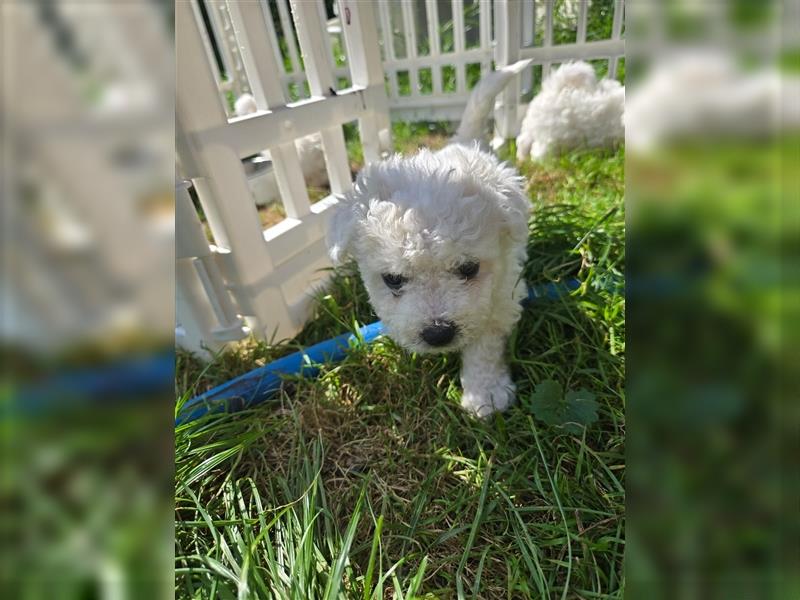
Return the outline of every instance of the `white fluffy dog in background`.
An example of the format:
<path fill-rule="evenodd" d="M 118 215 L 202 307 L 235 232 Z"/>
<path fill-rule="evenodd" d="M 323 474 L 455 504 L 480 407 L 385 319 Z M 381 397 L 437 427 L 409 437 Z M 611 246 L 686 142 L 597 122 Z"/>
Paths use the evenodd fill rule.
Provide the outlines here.
<path fill-rule="evenodd" d="M 307 185 L 317 187 L 325 187 L 328 183 L 328 176 L 321 138 L 320 134 L 312 134 L 297 139 L 295 143 L 302 172 Z M 262 193 L 263 197 L 256 197 L 256 204 L 263 205 L 281 199 L 275 173 L 271 171 L 266 174 L 267 179 L 263 184 Z M 240 117 L 258 112 L 258 107 L 255 99 L 251 93 L 244 93 L 235 101 L 234 108 L 235 115 Z M 269 151 L 264 151 L 260 153 L 263 160 L 272 160 Z"/>
<path fill-rule="evenodd" d="M 746 70 L 728 55 L 713 50 L 695 51 L 663 56 L 630 95 L 626 115 L 626 145 L 633 150 L 647 152 L 672 141 L 741 138 L 768 138 L 780 131 L 782 127 L 796 127 L 800 122 L 800 78 L 771 68 L 760 67 Z"/>
<path fill-rule="evenodd" d="M 481 417 L 506 408 L 514 401 L 514 387 L 504 355 L 507 339 L 521 313 L 520 301 L 527 292 L 520 276 L 526 256 L 530 203 L 517 172 L 480 148 L 476 139 L 492 102 L 482 102 L 488 96 L 494 97 L 523 65 L 516 65 L 488 75 L 476 88 L 456 138 L 445 148 L 435 153 L 424 149 L 410 157 L 397 156 L 369 165 L 359 174 L 353 191 L 343 198 L 332 219 L 329 232 L 330 255 L 336 265 L 355 258 L 374 309 L 383 322 L 387 334 L 408 350 L 425 353 L 459 351 L 462 355 L 461 381 L 463 388 L 462 407 Z M 479 116 L 472 108 L 481 107 Z"/>
<path fill-rule="evenodd" d="M 517 159 L 522 160 L 529 157 L 535 160 L 580 148 L 614 147 L 624 139 L 625 133 L 623 120 L 625 89 L 616 80 L 604 79 L 598 81 L 593 67 L 584 61 L 563 64 L 544 80 L 540 93 L 536 95 L 529 105 L 517 141 Z"/>

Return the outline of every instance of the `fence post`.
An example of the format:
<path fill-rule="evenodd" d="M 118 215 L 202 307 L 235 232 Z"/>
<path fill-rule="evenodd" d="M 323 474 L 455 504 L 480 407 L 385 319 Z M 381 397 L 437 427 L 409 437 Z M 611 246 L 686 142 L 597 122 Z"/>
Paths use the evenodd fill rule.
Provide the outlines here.
<path fill-rule="evenodd" d="M 251 90 L 250 89 L 243 65 L 227 6 L 224 0 L 213 0 L 206 3 L 206 7 L 211 27 L 219 49 L 228 80 L 226 86 L 236 97 Z"/>
<path fill-rule="evenodd" d="M 175 243 L 176 315 L 183 330 L 176 330 L 176 343 L 196 353 L 207 355 L 207 350 L 218 350 L 222 342 L 243 337 L 248 331 L 236 312 L 216 263 L 214 255 L 203 233 L 202 227 L 187 190 L 190 182 L 181 182 L 176 187 L 175 204 L 175 216 L 176 236 Z"/>
<path fill-rule="evenodd" d="M 583 0 L 579 3 L 578 12 L 577 28 L 576 37 L 576 44 L 582 44 L 586 43 L 587 31 L 588 0 Z"/>
<path fill-rule="evenodd" d="M 517 61 L 520 53 L 520 35 L 521 3 L 517 0 L 495 0 L 495 34 L 496 38 L 495 55 L 496 68 L 507 66 Z M 495 127 L 496 133 L 495 146 L 503 140 L 517 136 L 518 130 L 518 119 L 517 110 L 519 94 L 519 80 L 515 77 L 507 86 L 501 95 L 501 105 L 495 112 Z"/>
<path fill-rule="evenodd" d="M 616 0 L 614 3 L 614 11 L 612 25 L 612 30 L 611 39 L 620 39 L 624 20 L 624 0 Z M 615 56 L 611 61 L 609 68 L 608 78 L 616 80 L 619 62 L 619 57 Z"/>
<path fill-rule="evenodd" d="M 380 15 L 380 25 L 383 41 L 383 48 L 385 55 L 385 60 L 392 66 L 388 66 L 385 73 L 388 79 L 390 93 L 393 100 L 399 99 L 399 91 L 397 79 L 397 69 L 394 63 L 397 59 L 394 42 L 394 31 L 392 26 L 389 2 L 377 2 L 375 4 Z M 361 7 L 362 3 L 356 0 L 348 4 L 351 13 L 351 17 L 356 6 Z"/>
<path fill-rule="evenodd" d="M 406 57 L 411 63 L 408 70 L 409 74 L 410 90 L 411 96 L 415 97 L 419 96 L 419 87 L 418 66 L 416 65 L 417 51 L 417 39 L 413 14 L 412 11 L 412 4 L 404 2 L 401 4 L 406 52 Z"/>
<path fill-rule="evenodd" d="M 535 40 L 536 6 L 535 0 L 523 0 L 522 9 L 522 46 L 526 48 L 533 46 Z M 521 86 L 521 92 L 524 94 L 531 92 L 533 88 L 533 67 L 527 67 L 521 74 L 520 78 Z"/>
<path fill-rule="evenodd" d="M 310 89 L 312 96 L 325 97 L 334 94 L 335 83 L 331 65 L 331 53 L 324 24 L 321 20 L 317 2 L 310 2 L 306 0 L 291 0 L 291 6 Z M 332 194 L 343 194 L 351 188 L 352 184 L 344 138 L 341 126 L 337 125 L 320 132 Z"/>
<path fill-rule="evenodd" d="M 430 56 L 433 62 L 432 71 L 433 95 L 439 97 L 442 93 L 442 79 L 441 66 L 436 59 L 440 56 L 440 48 L 438 6 L 436 0 L 426 0 L 426 16 L 428 27 L 428 36 L 430 52 Z M 484 21 L 488 23 L 488 15 L 485 5 L 488 0 L 482 0 L 481 8 L 481 33 L 482 41 L 484 38 Z M 491 45 L 491 40 L 489 36 L 487 47 Z"/>
<path fill-rule="evenodd" d="M 545 0 L 545 27 L 543 35 L 543 42 L 542 47 L 549 47 L 553 45 L 554 4 L 554 0 Z M 551 63 L 548 61 L 543 64 L 542 71 L 542 80 L 546 79 L 549 76 L 551 68 Z"/>
<path fill-rule="evenodd" d="M 456 94 L 462 94 L 466 95 L 470 92 L 467 88 L 466 75 L 466 64 L 463 57 L 466 45 L 465 40 L 464 9 L 463 0 L 452 0 L 451 7 L 453 23 L 454 37 L 454 51 L 459 60 L 455 63 L 456 75 Z"/>
<path fill-rule="evenodd" d="M 204 235 L 201 223 L 193 205 L 188 191 L 189 181 L 183 181 L 176 186 L 175 222 L 176 226 L 175 250 L 176 264 L 187 262 L 193 266 L 205 290 L 204 297 L 208 299 L 219 326 L 207 331 L 215 339 L 228 339 L 232 336 L 237 339 L 243 336 L 242 328 L 243 322 L 238 316 L 237 311 L 225 286 L 214 255 Z"/>
<path fill-rule="evenodd" d="M 300 63 L 299 55 L 289 11 L 287 7 L 287 0 L 261 0 L 267 9 L 270 2 L 276 3 L 278 8 L 280 21 L 283 34 L 283 38 L 287 45 L 288 55 L 292 73 L 298 73 L 302 75 L 302 69 Z M 298 86 L 301 90 L 303 86 Z"/>
<path fill-rule="evenodd" d="M 353 86 L 364 90 L 364 100 L 367 111 L 359 120 L 360 135 L 366 162 L 372 162 L 379 160 L 383 151 L 389 152 L 392 148 L 388 101 L 384 85 L 384 74 L 381 57 L 373 3 L 350 0 L 339 0 L 339 13 L 349 61 Z M 384 40 L 384 44 L 392 44 L 390 40 Z"/>

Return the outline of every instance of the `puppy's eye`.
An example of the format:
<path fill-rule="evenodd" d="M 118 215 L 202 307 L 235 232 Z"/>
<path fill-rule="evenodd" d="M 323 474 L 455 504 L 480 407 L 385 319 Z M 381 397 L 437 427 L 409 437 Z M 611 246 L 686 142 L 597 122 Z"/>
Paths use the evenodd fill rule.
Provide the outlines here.
<path fill-rule="evenodd" d="M 459 266 L 457 269 L 458 274 L 463 278 L 468 280 L 474 278 L 478 274 L 479 270 L 479 263 L 476 261 L 469 261 Z"/>
<path fill-rule="evenodd" d="M 396 274 L 385 273 L 381 275 L 384 282 L 390 289 L 395 290 L 399 290 L 407 280 L 406 278 L 400 275 Z"/>

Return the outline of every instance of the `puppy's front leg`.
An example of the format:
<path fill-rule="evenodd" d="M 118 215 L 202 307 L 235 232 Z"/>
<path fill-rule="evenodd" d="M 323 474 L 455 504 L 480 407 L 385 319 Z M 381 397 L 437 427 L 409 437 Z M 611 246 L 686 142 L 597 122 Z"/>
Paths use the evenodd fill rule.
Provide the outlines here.
<path fill-rule="evenodd" d="M 461 381 L 463 390 L 462 407 L 480 417 L 486 417 L 498 410 L 503 411 L 514 402 L 514 393 L 515 387 L 511 379 L 509 369 L 504 357 L 506 343 L 505 336 L 487 336 L 474 344 L 465 348 L 462 353 Z"/>

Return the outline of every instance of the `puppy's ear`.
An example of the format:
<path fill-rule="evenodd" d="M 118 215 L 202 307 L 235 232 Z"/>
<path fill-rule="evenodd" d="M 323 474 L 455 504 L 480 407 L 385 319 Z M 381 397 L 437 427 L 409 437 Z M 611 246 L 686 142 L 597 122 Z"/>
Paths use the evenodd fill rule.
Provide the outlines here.
<path fill-rule="evenodd" d="M 338 197 L 339 201 L 329 222 L 326 237 L 330 258 L 335 266 L 341 265 L 348 260 L 355 257 L 355 241 L 362 230 L 362 226 L 369 212 L 369 205 L 372 200 L 377 200 L 387 193 L 384 184 L 384 163 L 372 163 L 364 168 L 359 174 L 352 189 L 343 197 Z"/>
<path fill-rule="evenodd" d="M 459 152 L 466 165 L 465 171 L 470 174 L 465 179 L 467 185 L 472 184 L 478 190 L 486 190 L 487 202 L 493 206 L 494 218 L 498 218 L 504 234 L 503 241 L 509 241 L 514 246 L 525 246 L 528 236 L 528 218 L 531 211 L 531 203 L 525 191 L 525 179 L 519 175 L 515 169 L 506 163 L 502 163 L 494 156 L 480 151 L 479 147 L 476 145 L 470 148 L 451 146 L 454 152 Z M 473 191 L 468 186 L 467 192 Z"/>
<path fill-rule="evenodd" d="M 353 241 L 360 218 L 358 207 L 358 203 L 351 198 L 340 198 L 338 204 L 333 208 L 334 212 L 329 221 L 326 236 L 329 255 L 334 266 L 339 266 L 352 257 L 353 247 Z"/>
<path fill-rule="evenodd" d="M 517 244 L 525 244 L 528 238 L 528 221 L 531 210 L 530 200 L 524 190 L 524 179 L 514 174 L 509 173 L 503 179 L 502 192 L 502 199 L 499 204 L 504 224 L 504 228 L 513 242 Z"/>

